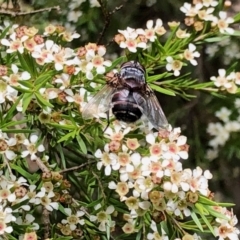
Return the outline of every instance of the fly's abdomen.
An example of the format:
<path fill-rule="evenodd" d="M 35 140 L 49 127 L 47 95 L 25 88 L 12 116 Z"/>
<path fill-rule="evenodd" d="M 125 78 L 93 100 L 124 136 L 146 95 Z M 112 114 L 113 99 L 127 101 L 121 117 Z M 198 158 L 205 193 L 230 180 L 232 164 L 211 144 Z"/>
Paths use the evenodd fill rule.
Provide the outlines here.
<path fill-rule="evenodd" d="M 120 91 L 114 94 L 112 100 L 113 108 L 112 106 L 112 111 L 116 118 L 117 119 L 122 121 L 131 123 L 137 121 L 142 116 L 142 112 L 140 111 L 139 107 L 133 97 L 132 94 L 127 91 L 129 93 L 127 94 L 126 95 L 126 91 L 123 90 L 122 92 Z"/>

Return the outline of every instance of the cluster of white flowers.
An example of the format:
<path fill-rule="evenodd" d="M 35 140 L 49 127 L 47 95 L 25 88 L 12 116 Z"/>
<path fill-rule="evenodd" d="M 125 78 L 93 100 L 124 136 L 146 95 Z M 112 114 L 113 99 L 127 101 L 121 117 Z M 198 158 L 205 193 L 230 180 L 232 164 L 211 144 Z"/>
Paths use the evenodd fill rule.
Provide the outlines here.
<path fill-rule="evenodd" d="M 32 213 L 32 211 L 40 206 L 45 209 L 51 212 L 54 210 L 58 210 L 59 204 L 56 200 L 56 189 L 60 187 L 61 183 L 61 175 L 52 173 L 47 174 L 48 181 L 43 182 L 40 190 L 40 185 L 30 185 L 26 179 L 22 177 L 17 178 L 16 176 L 10 173 L 8 177 L 4 176 L 5 173 L 2 170 L 0 173 L 0 238 L 8 239 L 7 234 L 13 232 L 12 222 L 17 225 L 27 227 L 29 232 L 25 234 L 33 234 L 35 237 L 35 231 L 39 230 L 39 225 Z M 75 230 L 78 224 L 83 225 L 85 221 L 81 218 L 84 214 L 84 212 L 76 210 L 76 214 L 73 214 L 71 209 L 66 208 L 64 209 L 67 219 L 62 219 L 63 226 L 68 226 L 70 233 Z M 28 237 L 30 238 L 25 239 L 38 239 Z M 73 210 L 78 209 L 76 206 Z M 19 239 L 23 239 L 22 235 Z M 66 190 L 64 192 L 66 195 Z M 59 193 L 64 193 L 60 191 Z M 54 183 L 53 185 L 52 179 Z"/>
<path fill-rule="evenodd" d="M 119 34 L 115 36 L 115 42 L 118 43 L 121 48 L 127 49 L 131 52 L 137 52 L 137 48 L 145 49 L 148 47 L 148 43 L 153 42 L 154 42 L 157 37 L 162 35 L 166 33 L 165 29 L 162 25 L 163 23 L 161 19 L 157 19 L 154 27 L 154 25 L 153 19 L 146 22 L 147 29 L 134 29 L 129 27 L 125 30 L 118 30 Z"/>
<path fill-rule="evenodd" d="M 221 54 L 224 64 L 228 65 L 232 61 L 240 59 L 240 49 L 238 43 L 232 40 L 231 39 L 230 37 L 226 36 L 224 36 L 223 40 L 219 42 L 214 42 L 216 43 L 207 45 L 205 53 L 211 58 L 215 56 L 219 56 L 219 54 Z"/>
<path fill-rule="evenodd" d="M 220 33 L 224 33 L 233 34 L 234 30 L 233 29 L 229 27 L 229 24 L 233 23 L 234 19 L 230 17 L 227 17 L 227 13 L 223 11 L 219 12 L 219 16 L 214 16 L 214 12 L 215 8 L 218 4 L 218 1 L 212 0 L 204 0 L 200 1 L 196 1 L 192 4 L 188 3 L 184 3 L 184 4 L 180 9 L 185 15 L 186 17 L 185 22 L 189 23 L 186 25 L 194 25 L 194 26 L 197 31 L 203 28 L 203 21 L 207 21 L 211 23 L 212 27 L 217 27 Z"/>
<path fill-rule="evenodd" d="M 219 76 L 217 77 L 213 76 L 210 78 L 214 83 L 215 86 L 219 88 L 219 90 L 224 91 L 226 91 L 230 93 L 235 94 L 236 93 L 238 88 L 237 85 L 240 85 L 240 72 L 231 72 L 231 73 L 227 75 L 225 69 L 220 69 L 218 70 Z"/>
<path fill-rule="evenodd" d="M 63 27 L 51 25 L 48 25 L 42 35 L 38 34 L 38 29 L 33 27 L 29 28 L 25 26 L 20 28 L 18 25 L 13 25 L 6 33 L 5 38 L 1 39 L 1 44 L 6 47 L 6 52 L 10 54 L 15 52 L 24 53 L 29 53 L 32 57 L 32 61 L 35 61 L 36 67 L 38 66 L 39 73 L 41 78 L 40 70 L 42 66 L 51 65 L 56 71 L 54 76 L 46 76 L 46 79 L 50 77 L 54 79 L 54 85 L 48 85 L 48 88 L 44 87 L 39 89 L 39 96 L 49 102 L 54 99 L 57 99 L 62 102 L 76 103 L 79 107 L 80 111 L 84 104 L 84 97 L 86 94 L 86 90 L 82 87 L 78 85 L 73 87 L 70 83 L 72 76 L 80 75 L 89 80 L 92 80 L 96 75 L 105 73 L 107 67 L 111 66 L 111 61 L 103 59 L 107 49 L 103 46 L 97 46 L 96 44 L 90 43 L 83 47 L 81 47 L 75 51 L 70 48 L 64 48 L 53 41 L 48 39 L 50 37 L 56 37 L 68 42 L 79 37 L 79 34 L 66 32 Z M 27 91 L 31 89 L 37 78 L 31 71 L 20 71 L 16 64 L 12 63 L 11 66 L 3 65 L 0 66 L 0 74 L 1 78 L 0 83 L 0 104 L 4 104 L 8 101 L 14 103 L 18 100 L 19 91 L 16 87 Z M 19 112 L 23 111 L 23 99 L 20 99 L 16 108 Z M 51 108 L 49 107 L 43 110 L 48 114 L 51 112 Z"/>
<path fill-rule="evenodd" d="M 45 32 L 41 35 L 37 34 L 39 30 L 33 27 L 29 28 L 25 27 L 19 27 L 15 24 L 10 31 L 9 29 L 9 35 L 2 39 L 1 40 L 2 45 L 6 46 L 6 52 L 9 53 L 18 52 L 23 53 L 25 49 L 25 51 L 29 52 L 34 59 L 36 59 L 36 63 L 39 65 L 53 63 L 56 70 L 59 71 L 72 67 L 71 71 L 73 74 L 77 74 L 80 72 L 86 73 L 86 77 L 89 79 L 93 79 L 93 71 L 96 71 L 97 74 L 103 74 L 105 71 L 105 66 L 110 66 L 112 62 L 103 60 L 103 56 L 106 52 L 105 46 L 98 46 L 95 44 L 89 44 L 84 47 L 80 48 L 78 52 L 76 52 L 70 48 L 64 48 L 59 45 L 52 40 L 45 40 L 45 36 L 56 36 L 61 37 L 63 41 L 67 41 L 69 42 L 76 38 L 78 38 L 80 35 L 76 33 L 71 34 L 64 29 L 58 26 L 50 25 L 45 28 Z M 27 76 L 25 72 L 15 80 L 27 80 L 31 77 L 28 72 Z"/>
<path fill-rule="evenodd" d="M 24 135 L 16 134 L 14 136 L 10 137 L 5 133 L 3 133 L 0 128 L 0 155 L 4 156 L 7 160 L 14 160 L 17 156 L 17 155 L 14 150 L 15 149 L 22 149 L 21 156 L 22 158 L 26 158 L 29 155 L 31 160 L 36 160 L 38 157 L 38 153 L 46 151 L 45 150 L 44 145 L 39 142 L 39 138 L 36 134 L 32 134 L 29 141 Z"/>
<path fill-rule="evenodd" d="M 209 141 L 209 146 L 213 147 L 211 148 L 213 149 L 208 149 L 207 153 L 207 157 L 210 161 L 218 157 L 219 149 L 219 148 L 224 146 L 229 139 L 232 133 L 240 131 L 240 99 L 236 99 L 234 104 L 235 108 L 236 109 L 229 110 L 229 108 L 223 107 L 218 111 L 214 115 L 221 120 L 221 122 L 211 123 L 210 122 L 207 128 L 207 132 L 214 138 Z M 234 120 L 231 120 L 230 117 L 231 117 L 233 112 L 237 112 L 238 113 Z"/>
<path fill-rule="evenodd" d="M 78 9 L 81 9 L 81 5 L 85 2 L 89 2 L 91 8 L 96 7 L 100 7 L 100 5 L 98 1 L 96 0 L 72 0 L 68 5 L 67 18 L 68 22 L 70 22 L 77 23 L 79 19 L 83 14 L 84 13 L 80 10 Z"/>
<path fill-rule="evenodd" d="M 22 177 L 18 178 L 16 176 L 12 175 L 8 178 L 4 176 L 2 170 L 0 173 L 0 231 L 0 235 L 3 236 L 7 233 L 12 233 L 13 229 L 10 222 L 14 222 L 20 225 L 24 222 L 25 225 L 27 225 L 33 229 L 38 229 L 39 227 L 37 223 L 33 223 L 34 218 L 29 216 L 31 214 L 24 214 L 23 212 L 27 213 L 31 209 L 30 205 L 26 204 L 26 199 L 30 200 L 30 195 L 27 195 L 27 189 L 29 186 L 26 179 Z M 18 218 L 15 217 L 18 216 Z"/>
<path fill-rule="evenodd" d="M 143 212 L 147 213 L 166 210 L 171 216 L 179 217 L 180 216 L 190 216 L 191 208 L 191 204 L 196 201 L 199 195 L 208 197 L 210 192 L 208 188 L 208 179 L 212 179 L 212 175 L 208 170 L 204 171 L 199 167 L 193 170 L 182 168 L 182 164 L 179 160 L 188 158 L 188 146 L 186 143 L 186 137 L 180 134 L 180 128 L 165 130 L 161 130 L 158 132 L 149 132 L 146 136 L 145 141 L 139 141 L 135 138 L 128 138 L 127 135 L 132 128 L 125 125 L 121 125 L 118 121 L 114 121 L 113 128 L 108 128 L 105 133 L 110 142 L 106 144 L 102 152 L 99 148 L 94 155 L 100 160 L 97 165 L 99 170 L 103 167 L 106 176 L 118 174 L 118 181 L 110 181 L 108 187 L 113 190 L 118 194 L 121 201 L 125 203 L 129 211 L 125 218 L 127 222 L 122 229 L 126 233 L 136 232 L 135 224 L 138 218 Z M 139 153 L 142 146 L 149 151 L 144 154 Z M 148 239 L 153 239 L 154 233 L 148 233 Z M 232 230 L 235 235 L 236 231 Z M 152 227 L 153 231 L 156 228 Z"/>

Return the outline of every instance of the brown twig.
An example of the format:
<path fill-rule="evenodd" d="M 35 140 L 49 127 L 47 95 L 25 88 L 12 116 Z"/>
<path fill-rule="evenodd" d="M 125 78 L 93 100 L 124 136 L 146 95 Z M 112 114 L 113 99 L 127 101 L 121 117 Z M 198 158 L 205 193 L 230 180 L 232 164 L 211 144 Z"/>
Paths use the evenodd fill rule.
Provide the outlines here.
<path fill-rule="evenodd" d="M 46 173 L 51 171 L 46 167 L 46 165 L 40 160 L 42 159 L 38 158 L 36 159 L 36 163 L 38 166 L 42 171 L 42 172 Z"/>
<path fill-rule="evenodd" d="M 44 207 L 43 210 L 43 216 L 42 214 L 43 219 L 44 231 L 44 236 L 43 240 L 45 240 L 49 238 L 50 232 L 50 220 L 49 216 L 50 214 L 48 210 Z"/>
<path fill-rule="evenodd" d="M 43 220 L 44 230 L 44 236 L 43 240 L 48 239 L 50 234 L 50 217 L 49 217 L 50 215 L 49 211 L 44 207 L 43 206 L 42 222 Z M 42 159 L 38 158 L 36 159 L 36 163 L 38 166 L 42 171 L 42 172 L 47 173 L 45 172 L 50 172 L 50 171 L 41 160 Z"/>
<path fill-rule="evenodd" d="M 115 7 L 115 9 L 113 11 L 109 12 L 107 10 L 106 4 L 104 4 L 103 0 L 98 0 L 99 3 L 101 7 L 102 11 L 105 21 L 104 27 L 101 33 L 100 34 L 98 39 L 97 42 L 98 46 L 100 44 L 105 33 L 110 23 L 110 19 L 111 15 L 115 13 L 115 12 L 120 10 L 123 6 L 124 5 L 121 5 L 117 7 Z"/>
<path fill-rule="evenodd" d="M 98 182 L 100 188 L 102 192 L 102 195 L 105 201 L 107 198 L 104 192 L 104 188 L 98 174 L 96 174 L 93 170 L 92 173 L 94 175 Z"/>
<path fill-rule="evenodd" d="M 53 10 L 61 11 L 60 10 L 60 6 L 53 6 L 55 7 L 44 8 L 40 9 L 27 12 L 16 12 L 8 10 L 4 10 L 0 9 L 0 15 L 9 15 L 13 17 L 27 15 L 34 14 L 47 11 L 49 12 Z"/>
<path fill-rule="evenodd" d="M 71 171 L 74 171 L 82 168 L 86 166 L 97 162 L 97 160 L 91 160 L 93 161 L 89 161 L 78 166 L 73 167 L 61 170 L 62 171 L 59 171 L 60 174 Z"/>

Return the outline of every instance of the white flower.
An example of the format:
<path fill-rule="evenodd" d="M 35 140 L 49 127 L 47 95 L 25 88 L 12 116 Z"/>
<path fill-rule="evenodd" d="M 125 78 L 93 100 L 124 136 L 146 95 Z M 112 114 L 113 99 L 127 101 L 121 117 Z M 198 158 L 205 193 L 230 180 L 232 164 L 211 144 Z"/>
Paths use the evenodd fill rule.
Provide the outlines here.
<path fill-rule="evenodd" d="M 60 205 L 56 202 L 52 202 L 51 197 L 52 199 L 55 195 L 54 192 L 50 191 L 48 192 L 47 193 L 46 188 L 42 187 L 40 192 L 37 193 L 36 196 L 35 204 L 37 205 L 40 204 L 44 206 L 48 211 L 53 211 L 53 209 L 57 210 L 59 206 Z"/>
<path fill-rule="evenodd" d="M 207 7 L 211 7 L 210 6 L 214 7 L 218 5 L 218 1 L 212 0 L 202 0 L 202 2 L 203 6 Z"/>
<path fill-rule="evenodd" d="M 131 52 L 137 52 L 137 47 L 145 49 L 147 46 L 145 42 L 141 42 L 137 41 L 138 33 L 135 29 L 129 27 L 128 26 L 126 30 L 118 30 L 118 32 L 122 34 L 125 38 L 125 40 L 120 42 L 119 46 L 122 48 L 129 48 L 127 49 Z"/>
<path fill-rule="evenodd" d="M 27 139 L 24 140 L 23 144 L 26 146 L 27 150 L 23 151 L 21 155 L 24 158 L 30 154 L 31 156 L 31 160 L 36 160 L 37 158 L 37 157 L 36 153 L 39 152 L 43 152 L 45 149 L 43 145 L 41 144 L 37 146 L 38 136 L 36 135 L 31 135 L 30 137 L 30 141 Z"/>
<path fill-rule="evenodd" d="M 91 8 L 96 7 L 100 7 L 99 1 L 97 0 L 90 0 L 90 6 Z"/>
<path fill-rule="evenodd" d="M 78 21 L 79 17 L 83 16 L 82 15 L 82 11 L 69 11 L 67 17 L 67 18 L 69 22 L 72 22 L 76 23 Z"/>
<path fill-rule="evenodd" d="M 169 56 L 166 58 L 167 62 L 166 69 L 169 71 L 174 71 L 174 76 L 178 76 L 180 75 L 180 71 L 182 67 L 182 62 L 178 60 L 175 60 L 171 57 Z"/>
<path fill-rule="evenodd" d="M 110 215 L 114 212 L 114 208 L 112 205 L 110 206 L 105 210 L 107 211 L 101 211 L 97 213 L 97 220 L 100 224 L 98 228 L 101 231 L 106 231 L 106 225 L 108 224 L 109 227 L 113 227 L 115 224 L 115 222 L 110 220 Z"/>
<path fill-rule="evenodd" d="M 29 37 L 25 35 L 20 38 L 20 39 L 16 37 L 16 32 L 15 32 L 10 35 L 10 40 L 7 39 L 3 39 L 1 40 L 1 44 L 8 47 L 9 48 L 5 51 L 8 53 L 12 53 L 18 51 L 22 54 L 24 50 L 23 42 L 27 40 Z"/>
<path fill-rule="evenodd" d="M 64 210 L 68 217 L 66 218 L 68 219 L 63 219 L 61 222 L 64 224 L 69 224 L 70 229 L 73 231 L 77 228 L 77 224 L 83 225 L 84 223 L 84 219 L 80 219 L 84 214 L 84 212 L 82 211 L 77 211 L 76 214 L 72 214 L 72 209 L 68 208 L 65 208 Z"/>
<path fill-rule="evenodd" d="M 219 18 L 213 18 L 212 23 L 214 24 L 212 25 L 217 25 L 217 28 L 218 26 L 220 32 L 223 33 L 233 34 L 234 33 L 234 29 L 230 28 L 229 25 L 230 24 L 234 22 L 234 19 L 230 17 L 227 17 L 227 13 L 222 11 L 219 12 L 219 17 L 221 18 L 217 19 Z"/>
<path fill-rule="evenodd" d="M 89 70 L 92 70 L 93 68 L 97 68 L 96 69 L 97 74 L 101 74 L 105 73 L 105 69 L 106 65 L 107 67 L 111 66 L 111 61 L 107 60 L 104 60 L 103 56 L 104 56 L 106 52 L 106 48 L 103 46 L 99 46 L 97 50 L 97 55 L 93 49 L 87 51 L 86 55 L 86 59 L 88 63 L 87 64 L 86 68 Z"/>
<path fill-rule="evenodd" d="M 224 122 L 228 122 L 229 120 L 229 116 L 230 116 L 232 112 L 228 109 L 226 107 L 222 107 L 220 110 L 215 113 L 216 118 L 217 117 Z"/>
<path fill-rule="evenodd" d="M 231 75 L 226 76 L 226 70 L 224 69 L 219 69 L 218 71 L 219 75 L 218 77 L 212 76 L 210 79 L 214 82 L 215 86 L 219 87 L 223 87 L 227 89 L 232 87 L 231 81 L 233 76 Z"/>
<path fill-rule="evenodd" d="M 112 169 L 116 169 L 115 170 L 119 169 L 120 166 L 118 162 L 117 161 L 117 155 L 113 153 L 109 153 L 109 147 L 107 143 L 104 148 L 104 152 L 102 152 L 99 148 L 95 153 L 95 157 L 102 159 L 97 164 L 98 171 L 99 170 L 102 168 L 103 165 L 105 167 L 104 171 L 106 176 L 109 176 L 111 173 Z"/>
<path fill-rule="evenodd" d="M 185 50 L 183 56 L 184 54 L 184 58 L 189 61 L 190 61 L 191 64 L 195 66 L 197 65 L 197 61 L 193 58 L 201 56 L 200 55 L 200 53 L 196 51 L 194 50 L 196 50 L 196 46 L 194 44 L 190 43 L 188 46 L 188 49 Z"/>
<path fill-rule="evenodd" d="M 180 9 L 184 14 L 185 12 L 185 15 L 189 17 L 193 17 L 197 15 L 198 11 L 204 6 L 202 4 L 198 3 L 197 4 L 193 6 L 189 3 L 186 3 L 186 1 L 182 7 L 180 7 Z"/>

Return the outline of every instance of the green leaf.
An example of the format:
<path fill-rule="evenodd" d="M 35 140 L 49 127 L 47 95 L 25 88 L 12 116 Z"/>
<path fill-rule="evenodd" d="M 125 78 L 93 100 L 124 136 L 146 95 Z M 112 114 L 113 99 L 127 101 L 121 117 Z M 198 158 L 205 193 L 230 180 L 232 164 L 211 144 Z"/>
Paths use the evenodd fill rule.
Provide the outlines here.
<path fill-rule="evenodd" d="M 166 52 L 162 44 L 160 43 L 158 38 L 157 38 L 154 43 L 154 45 L 155 43 L 157 47 L 159 51 L 159 52 L 163 53 L 165 56 Z"/>
<path fill-rule="evenodd" d="M 213 206 L 217 206 L 219 204 L 217 203 L 216 202 L 211 200 L 208 198 L 201 195 L 200 195 L 198 199 L 198 202 L 204 204 Z"/>
<path fill-rule="evenodd" d="M 226 215 L 222 214 L 219 212 L 215 210 L 210 206 L 205 206 L 209 213 L 210 214 L 215 217 L 220 219 L 224 219 L 228 221 L 229 219 Z"/>
<path fill-rule="evenodd" d="M 23 53 L 19 53 L 17 50 L 18 61 L 19 59 L 22 68 L 31 74 L 31 75 L 33 78 L 36 74 L 35 66 L 34 65 L 32 56 L 28 55 L 30 54 Z"/>
<path fill-rule="evenodd" d="M 12 236 L 12 233 L 11 235 L 7 234 L 6 235 L 7 238 L 5 239 L 12 240 L 18 240 L 18 239 Z"/>
<path fill-rule="evenodd" d="M 102 198 L 102 197 L 98 199 L 94 201 L 93 201 L 89 204 L 87 206 L 88 208 L 93 207 L 94 207 L 100 203 L 101 203 L 103 199 Z"/>
<path fill-rule="evenodd" d="M 61 130 L 68 130 L 73 131 L 76 127 L 73 125 L 63 125 L 55 123 L 49 123 L 48 125 Z"/>
<path fill-rule="evenodd" d="M 4 128 L 6 128 L 18 125 L 24 124 L 29 121 L 25 120 L 22 120 L 20 121 L 11 121 L 6 123 L 1 126 Z M 8 129 L 11 130 L 17 130 L 15 129 Z"/>
<path fill-rule="evenodd" d="M 233 36 L 235 36 L 239 37 L 240 35 L 240 31 L 238 30 L 233 30 L 235 31 L 231 34 L 228 35 Z M 239 21 L 240 21 L 240 20 L 239 19 Z"/>
<path fill-rule="evenodd" d="M 23 112 L 25 112 L 27 110 L 28 106 L 30 103 L 33 97 L 33 94 L 31 93 L 24 93 L 23 96 L 22 100 L 23 104 Z"/>
<path fill-rule="evenodd" d="M 29 88 L 24 88 L 17 86 L 12 87 L 18 91 L 18 92 L 23 93 L 32 93 L 33 91 L 33 87 Z"/>
<path fill-rule="evenodd" d="M 21 96 L 19 96 L 14 103 L 8 110 L 5 116 L 4 117 L 4 121 L 5 119 L 4 123 L 6 120 L 8 121 L 10 119 L 12 120 L 15 115 L 16 108 L 19 103 L 21 99 Z"/>
<path fill-rule="evenodd" d="M 26 171 L 21 167 L 17 166 L 18 165 L 12 164 L 10 163 L 11 168 L 15 170 L 21 174 L 21 175 L 27 179 L 34 180 L 38 180 L 40 176 L 39 174 L 35 174 L 35 173 L 33 174 Z"/>
<path fill-rule="evenodd" d="M 225 207 L 232 207 L 236 205 L 237 204 L 231 203 L 218 203 L 218 206 Z"/>
<path fill-rule="evenodd" d="M 9 30 L 12 26 L 11 23 L 9 26 L 4 29 L 0 35 L 0 39 L 6 38 L 5 37 Z"/>
<path fill-rule="evenodd" d="M 141 240 L 142 238 L 142 231 L 140 231 L 137 233 L 136 240 Z"/>
<path fill-rule="evenodd" d="M 68 141 L 70 139 L 74 139 L 76 134 L 76 133 L 75 129 L 74 131 L 72 131 L 62 137 L 58 140 L 58 143 L 65 141 Z"/>
<path fill-rule="evenodd" d="M 52 70 L 50 71 L 48 71 L 40 74 L 42 75 L 38 76 L 34 83 L 35 83 L 36 89 L 37 90 L 44 86 L 46 82 L 47 82 L 51 79 L 53 78 L 53 77 L 56 73 L 56 71 Z"/>
<path fill-rule="evenodd" d="M 3 127 L 2 131 L 6 133 L 32 133 L 37 132 L 35 130 L 25 129 L 4 129 Z"/>
<path fill-rule="evenodd" d="M 33 84 L 28 80 L 19 80 L 18 82 L 23 86 L 27 88 L 29 90 L 33 91 Z M 26 90 L 23 88 L 19 89 L 21 88 L 18 89 L 22 90 Z"/>
<path fill-rule="evenodd" d="M 47 107 L 53 108 L 54 107 L 49 101 L 42 97 L 43 96 L 39 93 L 35 93 L 35 96 L 40 106 L 41 105 L 43 107 L 49 106 Z"/>
<path fill-rule="evenodd" d="M 203 232 L 203 229 L 201 224 L 195 212 L 193 211 L 191 211 L 191 216 L 193 220 L 201 231 Z"/>
<path fill-rule="evenodd" d="M 54 238 L 54 240 L 70 240 L 74 238 L 70 236 L 68 237 L 62 237 Z"/>
<path fill-rule="evenodd" d="M 118 58 L 112 62 L 112 65 L 106 68 L 106 72 L 109 72 L 115 68 L 116 68 L 117 64 L 118 65 L 124 61 L 126 61 L 126 57 L 124 56 L 122 56 Z"/>
<path fill-rule="evenodd" d="M 200 213 L 204 215 L 209 215 L 209 214 L 208 210 L 204 207 L 205 206 L 199 203 L 195 203 L 195 206 L 196 208 L 199 212 Z"/>
<path fill-rule="evenodd" d="M 178 30 L 179 26 L 176 26 L 172 31 L 168 37 L 166 42 L 164 46 L 165 51 L 168 52 L 168 48 L 171 47 L 172 43 L 172 40 L 175 36 L 176 31 Z"/>
<path fill-rule="evenodd" d="M 87 154 L 87 149 L 85 144 L 83 140 L 80 136 L 81 135 L 77 134 L 76 137 L 77 140 L 80 147 L 80 148 L 84 154 Z"/>
<path fill-rule="evenodd" d="M 215 233 L 213 228 L 211 224 L 207 219 L 208 218 L 204 217 L 206 216 L 200 213 L 201 218 L 204 220 L 205 224 L 206 224 L 213 235 L 214 237 L 215 235 Z"/>
<path fill-rule="evenodd" d="M 229 38 L 229 36 L 218 36 L 220 37 L 216 37 L 208 38 L 204 39 L 204 42 L 212 43 L 217 42 L 219 42 Z"/>
<path fill-rule="evenodd" d="M 156 91 L 159 92 L 166 94 L 166 95 L 175 96 L 175 93 L 170 90 L 165 89 L 158 86 L 154 84 L 149 84 L 150 87 Z"/>
<path fill-rule="evenodd" d="M 172 73 L 165 72 L 161 74 L 160 74 L 147 77 L 147 82 L 150 83 L 161 79 L 166 78 L 173 75 Z"/>
<path fill-rule="evenodd" d="M 66 161 L 65 156 L 63 152 L 63 150 L 61 144 L 57 144 L 56 147 L 58 154 L 60 154 L 61 163 L 63 168 L 66 168 Z"/>

